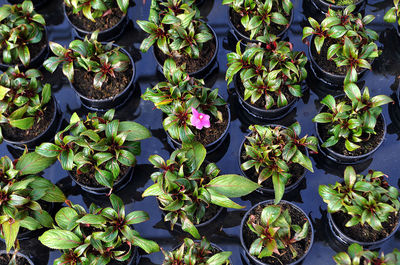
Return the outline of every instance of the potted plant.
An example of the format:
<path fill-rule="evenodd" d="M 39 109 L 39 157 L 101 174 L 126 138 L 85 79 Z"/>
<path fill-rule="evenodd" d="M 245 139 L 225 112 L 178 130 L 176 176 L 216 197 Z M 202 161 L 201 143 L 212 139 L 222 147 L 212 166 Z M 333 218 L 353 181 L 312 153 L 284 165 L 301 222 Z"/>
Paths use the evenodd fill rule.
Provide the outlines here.
<path fill-rule="evenodd" d="M 66 198 L 62 191 L 48 180 L 37 175 L 41 171 L 45 169 L 54 163 L 54 159 L 42 157 L 35 153 L 25 153 L 13 162 L 9 157 L 5 156 L 0 158 L 0 191 L 1 195 L 0 200 L 0 237 L 6 242 L 6 253 L 9 253 L 12 248 L 16 249 L 14 254 L 11 259 L 15 261 L 18 256 L 16 253 L 19 249 L 19 244 L 18 239 L 27 239 L 33 236 L 32 232 L 45 227 L 50 228 L 53 224 L 53 220 L 48 211 L 51 210 L 51 203 L 58 202 L 64 202 Z"/>
<path fill-rule="evenodd" d="M 382 253 L 378 253 L 377 251 L 364 250 L 363 247 L 356 243 L 352 243 L 348 248 L 348 252 L 343 252 L 337 253 L 333 258 L 337 265 L 359 265 L 357 264 L 366 265 L 394 265 L 399 264 L 400 260 L 400 252 L 396 248 L 392 253 L 386 254 Z"/>
<path fill-rule="evenodd" d="M 222 251 L 221 248 L 216 245 L 211 243 L 204 237 L 199 241 L 195 241 L 189 238 L 185 238 L 183 243 L 180 247 L 176 247 L 173 251 L 167 252 L 161 249 L 164 255 L 164 260 L 162 265 L 186 264 L 209 265 L 207 264 L 220 265 L 231 265 L 232 263 L 229 258 L 233 253 L 229 251 Z"/>
<path fill-rule="evenodd" d="M 223 0 L 222 4 L 229 5 L 229 23 L 237 40 L 242 40 L 246 42 L 252 42 L 256 37 L 261 36 L 269 35 L 273 34 L 279 37 L 283 37 L 285 32 L 287 31 L 293 19 L 293 5 L 291 0 L 272 0 L 267 2 L 263 1 L 249 0 Z"/>
<path fill-rule="evenodd" d="M 136 247 L 143 249 L 146 253 L 150 253 L 159 251 L 159 247 L 156 242 L 142 238 L 136 230 L 134 230 L 133 225 L 146 221 L 150 218 L 147 213 L 143 211 L 135 211 L 128 213 L 125 212 L 125 207 L 122 201 L 118 196 L 111 194 L 109 199 L 113 207 L 101 208 L 92 203 L 88 212 L 80 205 L 68 202 L 68 207 L 63 208 L 58 211 L 55 217 L 56 225 L 42 234 L 39 239 L 42 244 L 52 249 L 59 249 L 62 253 L 61 257 L 55 260 L 55 263 L 72 265 L 77 264 L 107 264 L 114 260 L 119 261 L 123 264 L 134 264 Z"/>
<path fill-rule="evenodd" d="M 36 69 L 31 69 L 24 72 L 19 70 L 18 66 L 8 68 L 8 69 L 0 75 L 0 98 L 2 106 L 0 110 L 0 142 L 4 140 L 9 143 L 20 149 L 24 149 L 25 146 L 32 150 L 43 141 L 51 139 L 57 131 L 60 123 L 61 115 L 56 100 L 51 95 L 51 86 L 47 83 L 43 85 L 40 80 L 43 79 L 42 73 Z"/>
<path fill-rule="evenodd" d="M 50 48 L 55 55 L 49 58 L 44 62 L 44 66 L 49 72 L 53 73 L 61 63 L 63 72 L 68 79 L 71 85 L 80 98 L 83 104 L 92 109 L 109 109 L 123 104 L 127 99 L 132 91 L 135 74 L 135 66 L 132 58 L 127 51 L 111 42 L 107 43 L 101 43 L 97 41 L 98 31 L 94 31 L 89 40 L 86 36 L 84 40 L 75 40 L 70 43 L 68 49 L 54 42 L 50 42 Z"/>
<path fill-rule="evenodd" d="M 310 250 L 313 243 L 314 234 L 312 225 L 310 220 L 306 213 L 294 204 L 286 201 L 282 201 L 275 206 L 272 200 L 256 203 L 245 215 L 242 220 L 240 230 L 240 238 L 241 244 L 247 254 L 254 263 L 259 265 L 266 264 L 298 264 L 303 260 Z"/>
<path fill-rule="evenodd" d="M 21 265 L 34 265 L 33 261 L 28 257 L 20 252 L 12 251 L 8 253 L 4 250 L 1 250 L 0 253 L 0 264 L 3 265 L 14 265 L 12 264 Z"/>
<path fill-rule="evenodd" d="M 133 167 L 136 163 L 136 156 L 140 154 L 140 140 L 151 137 L 149 130 L 136 122 L 128 121 L 120 121 L 113 118 L 115 110 L 111 109 L 101 117 L 94 113 L 89 113 L 85 119 L 81 120 L 75 112 L 70 119 L 70 124 L 64 129 L 57 133 L 54 139 L 55 143 L 43 143 L 36 148 L 36 152 L 44 157 L 58 158 L 63 168 L 68 171 L 73 180 L 85 190 L 91 193 L 98 194 L 110 194 L 114 190 L 122 189 L 129 182 L 132 175 Z"/>
<path fill-rule="evenodd" d="M 311 27 L 303 27 L 303 40 L 312 35 L 309 47 L 309 55 L 312 67 L 317 76 L 334 85 L 342 85 L 343 83 L 356 82 L 359 76 L 367 70 L 365 69 L 371 69 L 371 64 L 374 59 L 380 55 L 381 51 L 379 51 L 375 42 L 378 40 L 378 34 L 366 26 L 376 18 L 372 15 L 363 16 L 359 13 L 356 15 L 352 13 L 355 9 L 355 5 L 349 5 L 343 11 L 330 9 L 324 20 L 320 23 L 310 17 L 308 20 Z"/>
<path fill-rule="evenodd" d="M 319 186 L 319 193 L 323 200 L 328 206 L 328 216 L 329 224 L 336 238 L 347 244 L 356 243 L 365 246 L 374 246 L 379 244 L 393 236 L 400 224 L 400 212 L 399 191 L 394 187 L 389 185 L 385 179 L 386 175 L 379 171 L 369 170 L 367 175 L 356 174 L 354 167 L 348 166 L 344 172 L 344 181 L 340 183 Z"/>
<path fill-rule="evenodd" d="M 219 175 L 220 171 L 218 167 L 213 163 L 209 163 L 204 161 L 206 154 L 206 149 L 199 142 L 193 142 L 189 144 L 184 143 L 182 148 L 175 150 L 167 161 L 158 155 L 153 155 L 149 157 L 149 161 L 159 170 L 150 176 L 154 183 L 144 191 L 142 197 L 156 196 L 159 203 L 160 207 L 165 213 L 164 221 L 170 221 L 172 230 L 174 225 L 180 221 L 183 230 L 189 233 L 194 237 L 199 239 L 200 235 L 197 228 L 208 224 L 212 222 L 222 210 L 222 207 L 240 209 L 243 207 L 229 199 L 246 195 L 257 189 L 259 185 L 242 176 L 233 174 L 225 175 Z"/>
<path fill-rule="evenodd" d="M 0 17 L 0 51 L 2 55 L 0 58 L 0 69 L 5 72 L 9 66 L 17 65 L 22 68 L 27 68 L 28 66 L 32 68 L 39 67 L 42 63 L 47 55 L 48 47 L 45 23 L 43 16 L 35 12 L 31 1 L 26 0 L 22 4 L 10 5 L 4 5 L 0 7 L 1 16 Z"/>
<path fill-rule="evenodd" d="M 167 80 L 159 83 L 152 88 L 147 88 L 146 92 L 142 95 L 143 99 L 152 101 L 156 108 L 161 109 L 165 116 L 163 126 L 172 142 L 175 147 L 180 147 L 183 142 L 190 142 L 194 140 L 203 144 L 209 152 L 216 150 L 226 137 L 230 122 L 230 110 L 227 104 L 218 94 L 218 89 L 212 90 L 206 87 L 204 81 L 193 77 L 190 77 L 183 66 L 178 67 L 172 59 L 167 59 L 163 66 L 164 75 Z"/>
<path fill-rule="evenodd" d="M 266 194 L 275 193 L 275 203 L 278 203 L 282 198 L 285 191 L 289 191 L 295 188 L 305 176 L 305 168 L 313 172 L 312 162 L 308 156 L 308 149 L 317 152 L 317 138 L 312 136 L 305 136 L 300 138 L 301 129 L 300 125 L 297 121 L 288 128 L 281 126 L 271 126 L 251 125 L 249 128 L 251 132 L 247 136 L 242 143 L 239 153 L 239 159 L 240 165 L 243 175 L 254 181 L 261 185 L 259 191 Z"/>
<path fill-rule="evenodd" d="M 129 6 L 129 0 L 98 0 L 94 1 L 78 0 L 64 0 L 64 13 L 67 20 L 76 32 L 80 38 L 83 38 L 90 35 L 97 30 L 99 31 L 98 41 L 110 41 L 119 37 L 124 31 L 129 20 L 128 19 L 127 13 Z"/>
<path fill-rule="evenodd" d="M 319 112 L 313 119 L 316 124 L 316 132 L 323 151 L 329 158 L 340 163 L 352 163 L 359 162 L 366 159 L 379 148 L 385 138 L 386 130 L 385 121 L 382 114 L 382 105 L 393 102 L 391 98 L 385 95 L 378 95 L 371 98 L 367 86 L 362 94 L 357 85 L 353 83 L 349 83 L 344 86 L 345 96 L 340 96 L 335 98 L 331 95 L 327 95 L 321 102 L 324 105 Z"/>
<path fill-rule="evenodd" d="M 137 20 L 137 23 L 149 36 L 144 39 L 140 47 L 142 52 L 147 52 L 149 48 L 155 44 L 154 49 L 154 54 L 160 69 L 164 64 L 165 60 L 171 58 L 179 65 L 186 64 L 186 69 L 189 75 L 199 78 L 205 77 L 210 71 L 214 64 L 218 50 L 218 44 L 217 35 L 211 27 L 201 20 L 200 12 L 197 7 L 193 5 L 193 1 L 171 0 L 162 2 L 152 1 L 151 7 L 148 21 Z"/>
<path fill-rule="evenodd" d="M 273 35 L 258 38 L 262 43 L 258 45 L 248 45 L 242 54 L 239 42 L 236 46 L 236 52 L 228 53 L 228 67 L 225 78 L 229 86 L 236 75 L 235 86 L 235 90 L 240 103 L 249 114 L 258 118 L 272 120 L 279 119 L 288 114 L 294 105 L 298 98 L 302 97 L 301 83 L 307 78 L 307 72 L 305 67 L 307 59 L 304 53 L 292 51 L 292 45 L 290 42 L 280 41 Z"/>
<path fill-rule="evenodd" d="M 351 5 L 355 5 L 355 8 L 354 13 L 360 13 L 365 7 L 367 1 L 365 0 L 311 0 L 311 1 L 317 8 L 319 10 L 323 13 L 328 13 L 329 9 L 335 10 L 342 10 L 346 8 L 347 6 Z"/>

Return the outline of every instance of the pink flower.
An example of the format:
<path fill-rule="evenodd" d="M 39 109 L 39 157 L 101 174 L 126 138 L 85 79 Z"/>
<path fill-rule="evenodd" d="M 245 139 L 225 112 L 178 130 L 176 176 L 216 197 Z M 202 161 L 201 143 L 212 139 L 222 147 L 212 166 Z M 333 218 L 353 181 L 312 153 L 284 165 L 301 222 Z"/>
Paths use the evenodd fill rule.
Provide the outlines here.
<path fill-rule="evenodd" d="M 210 116 L 202 113 L 199 113 L 196 109 L 192 107 L 192 116 L 190 120 L 191 124 L 197 128 L 197 129 L 201 130 L 203 127 L 208 128 L 210 127 Z"/>

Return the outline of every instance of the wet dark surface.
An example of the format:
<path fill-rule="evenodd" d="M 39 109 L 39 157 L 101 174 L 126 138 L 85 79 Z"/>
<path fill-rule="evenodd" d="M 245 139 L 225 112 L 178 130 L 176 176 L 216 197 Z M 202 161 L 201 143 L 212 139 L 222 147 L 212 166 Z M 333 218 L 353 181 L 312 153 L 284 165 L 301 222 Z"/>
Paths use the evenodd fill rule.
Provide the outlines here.
<path fill-rule="evenodd" d="M 158 110 L 153 110 L 153 103 L 140 100 L 140 95 L 146 88 L 155 84 L 163 77 L 157 73 L 155 60 L 151 51 L 143 55 L 139 50 L 140 44 L 145 35 L 134 22 L 138 19 L 147 19 L 150 4 L 148 0 L 143 5 L 142 0 L 137 0 L 136 5 L 128 9 L 131 20 L 125 33 L 117 42 L 129 51 L 135 60 L 137 73 L 136 77 L 137 89 L 132 97 L 125 106 L 117 111 L 117 117 L 122 120 L 133 120 L 142 124 L 150 129 L 154 137 L 142 142 L 142 153 L 138 158 L 138 164 L 131 182 L 125 189 L 118 193 L 124 200 L 128 211 L 137 210 L 145 210 L 150 214 L 150 220 L 135 227 L 143 237 L 155 240 L 165 249 L 169 250 L 181 242 L 184 235 L 170 232 L 163 221 L 161 212 L 154 197 L 142 198 L 141 194 L 152 182 L 149 177 L 153 170 L 147 159 L 151 154 L 158 154 L 167 158 L 172 150 L 167 143 L 165 133 L 162 127 L 162 113 Z M 248 127 L 252 122 L 244 118 L 235 95 L 228 93 L 224 79 L 227 61 L 226 55 L 235 44 L 229 31 L 227 7 L 221 5 L 221 0 L 208 0 L 201 8 L 201 12 L 217 33 L 220 46 L 218 54 L 219 70 L 212 73 L 210 80 L 212 87 L 220 89 L 220 95 L 231 104 L 232 118 L 228 136 L 223 147 L 207 159 L 214 160 L 224 173 L 233 173 L 240 174 L 238 159 L 239 148 Z M 315 231 L 315 241 L 309 254 L 302 264 L 334 264 L 332 257 L 336 252 L 345 249 L 331 238 L 326 216 L 326 206 L 318 194 L 318 185 L 339 182 L 344 168 L 319 157 L 312 157 L 315 173 L 308 172 L 297 190 L 283 197 L 303 208 L 312 219 Z M 380 46 L 383 50 L 382 56 L 373 63 L 373 71 L 368 71 L 360 80 L 370 88 L 371 95 L 384 94 L 394 97 L 399 85 L 400 65 L 400 40 L 396 34 L 395 25 L 388 24 L 383 21 L 383 16 L 393 2 L 389 0 L 384 1 L 369 1 L 365 12 L 376 15 L 376 19 L 369 25 L 380 34 Z M 384 107 L 383 114 L 386 120 L 388 132 L 384 144 L 368 161 L 356 167 L 360 171 L 365 173 L 369 168 L 382 171 L 388 175 L 390 184 L 399 187 L 400 110 L 393 105 Z M 246 210 L 227 210 L 214 226 L 207 230 L 209 239 L 223 248 L 233 252 L 232 260 L 234 264 L 248 264 L 248 260 L 244 253 L 239 240 L 240 221 Z M 272 123 L 288 125 L 298 120 L 302 127 L 302 134 L 315 134 L 315 127 L 311 120 L 321 106 L 319 102 L 325 93 L 318 81 L 311 79 L 308 83 L 310 89 L 298 103 L 296 108 L 285 118 Z M 63 16 L 61 0 L 50 0 L 46 6 L 39 10 L 45 17 L 49 31 L 49 39 L 65 46 L 74 38 L 70 27 Z M 72 202 L 88 207 L 92 201 L 104 206 L 109 204 L 107 198 L 91 196 L 72 183 L 66 172 L 58 163 L 45 171 L 44 176 L 59 184 Z M 49 80 L 53 85 L 53 92 L 60 104 L 65 118 L 68 119 L 74 111 L 83 116 L 88 110 L 81 107 L 80 102 L 59 69 Z M 307 51 L 307 46 L 301 42 L 302 28 L 307 22 L 303 10 L 309 10 L 308 1 L 294 0 L 294 21 L 288 32 L 288 37 L 296 50 Z M 53 264 L 53 260 L 61 255 L 56 251 L 49 251 L 36 240 L 21 241 L 21 252 L 28 254 L 40 265 Z M 235 200 L 248 208 L 258 202 L 272 198 L 255 193 L 250 196 Z M 139 264 L 162 264 L 163 256 L 160 252 L 142 256 Z M 387 252 L 400 247 L 400 230 L 380 248 Z M 11 149 L 3 143 L 0 147 L 0 155 L 10 155 Z M 0 0 L 0 4 L 4 4 L 5 0 Z"/>

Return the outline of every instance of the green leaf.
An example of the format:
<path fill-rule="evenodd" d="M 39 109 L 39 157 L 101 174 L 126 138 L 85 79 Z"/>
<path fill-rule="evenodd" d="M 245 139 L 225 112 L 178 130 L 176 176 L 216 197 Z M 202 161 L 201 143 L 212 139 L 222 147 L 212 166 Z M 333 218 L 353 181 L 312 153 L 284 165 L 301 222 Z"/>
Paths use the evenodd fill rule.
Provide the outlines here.
<path fill-rule="evenodd" d="M 74 165 L 73 161 L 74 157 L 74 153 L 73 153 L 72 149 L 67 149 L 69 150 L 63 150 L 60 155 L 59 159 L 61 163 L 61 165 L 63 169 L 71 171 L 73 169 Z"/>
<path fill-rule="evenodd" d="M 275 196 L 274 203 L 276 204 L 280 203 L 279 202 L 282 198 L 284 194 L 285 186 L 285 184 L 282 179 L 278 173 L 274 172 L 272 175 L 272 178 L 274 190 Z"/>
<path fill-rule="evenodd" d="M 70 63 L 64 63 L 62 68 L 63 74 L 67 77 L 70 82 L 73 82 L 74 74 L 74 69 L 73 62 L 68 62 Z"/>
<path fill-rule="evenodd" d="M 131 225 L 141 223 L 146 221 L 149 220 L 149 217 L 147 213 L 143 211 L 135 211 L 128 214 L 125 219 L 127 225 Z"/>
<path fill-rule="evenodd" d="M 55 216 L 55 220 L 57 224 L 61 229 L 70 231 L 77 226 L 76 220 L 78 220 L 79 216 L 77 212 L 73 209 L 68 207 L 63 207 L 65 208 L 62 208 L 57 212 Z"/>
<path fill-rule="evenodd" d="M 136 163 L 136 157 L 130 152 L 126 150 L 120 150 L 119 156 L 118 157 L 118 161 L 122 164 L 126 166 L 131 167 L 135 165 Z"/>
<path fill-rule="evenodd" d="M 42 143 L 40 146 L 36 147 L 36 148 L 35 152 L 40 155 L 42 156 L 51 158 L 52 157 L 56 157 L 61 153 L 62 149 L 62 148 L 54 144 L 50 143 Z"/>
<path fill-rule="evenodd" d="M 82 243 L 80 238 L 72 232 L 64 230 L 58 229 L 53 229 L 46 231 L 43 235 L 39 237 L 39 241 L 44 245 L 52 249 L 70 249 L 78 247 Z"/>
<path fill-rule="evenodd" d="M 227 261 L 232 254 L 232 252 L 228 251 L 224 251 L 226 252 L 220 252 L 216 254 L 215 254 L 207 260 L 206 259 L 206 264 L 209 265 L 221 265 L 226 264 Z"/>
<path fill-rule="evenodd" d="M 384 21 L 388 22 L 389 23 L 395 23 L 396 21 L 397 16 L 396 15 L 396 9 L 397 8 L 393 7 L 391 8 L 385 13 L 384 17 Z"/>
<path fill-rule="evenodd" d="M 330 123 L 333 119 L 333 115 L 330 113 L 320 113 L 316 115 L 312 120 L 313 122 L 320 123 Z"/>
<path fill-rule="evenodd" d="M 20 225 L 19 221 L 15 220 L 14 221 L 13 223 L 10 223 L 11 220 L 3 223 L 1 224 L 6 244 L 6 248 L 7 252 L 10 252 L 11 248 L 13 248 L 15 245 L 15 241 L 17 240 L 17 236 L 19 231 Z"/>
<path fill-rule="evenodd" d="M 224 195 L 222 195 L 212 190 L 208 190 L 211 199 L 211 203 L 225 208 L 230 208 L 239 209 L 246 208 L 234 202 Z"/>
<path fill-rule="evenodd" d="M 64 55 L 67 51 L 64 47 L 57 43 L 50 41 L 49 44 L 49 46 L 51 50 L 56 56 L 60 57 L 64 57 Z"/>
<path fill-rule="evenodd" d="M 86 214 L 86 215 L 76 221 L 77 223 L 93 225 L 101 225 L 106 223 L 106 219 L 103 216 L 99 215 L 90 214 Z"/>
<path fill-rule="evenodd" d="M 50 166 L 56 161 L 56 158 L 50 158 L 39 155 L 41 154 L 36 153 L 32 152 L 34 153 L 27 153 L 20 157 L 16 165 L 16 169 L 21 171 L 21 175 L 37 174 Z"/>
<path fill-rule="evenodd" d="M 12 127 L 14 127 L 18 128 L 22 130 L 26 130 L 30 129 L 33 125 L 35 120 L 34 117 L 27 117 L 25 118 L 13 120 L 10 120 L 9 122 Z"/>
<path fill-rule="evenodd" d="M 152 137 L 151 133 L 147 128 L 140 124 L 135 122 L 129 121 L 122 121 L 124 122 L 120 122 L 118 129 L 118 133 L 123 132 L 128 132 L 128 137 L 127 135 L 126 141 L 138 141 L 146 139 Z"/>
<path fill-rule="evenodd" d="M 105 170 L 101 170 L 97 168 L 96 167 L 95 175 L 96 181 L 100 184 L 109 188 L 112 189 L 114 180 L 113 174 L 109 171 Z"/>
<path fill-rule="evenodd" d="M 142 197 L 155 196 L 160 196 L 164 194 L 163 190 L 161 189 L 159 184 L 157 182 L 149 187 L 143 192 Z"/>
<path fill-rule="evenodd" d="M 114 210 L 116 211 L 119 217 L 125 217 L 125 207 L 123 201 L 117 195 L 113 194 L 111 194 L 110 197 L 110 201 Z"/>
<path fill-rule="evenodd" d="M 231 174 L 229 175 L 222 175 L 215 178 L 210 181 L 207 185 L 207 190 L 213 190 L 218 193 L 219 193 L 228 197 L 239 197 L 247 195 L 255 190 L 260 187 L 258 184 L 245 177 L 239 175 Z"/>
<path fill-rule="evenodd" d="M 24 66 L 28 66 L 30 61 L 30 54 L 29 49 L 27 45 L 23 45 L 25 46 L 21 46 L 18 48 L 18 52 L 19 58 Z"/>

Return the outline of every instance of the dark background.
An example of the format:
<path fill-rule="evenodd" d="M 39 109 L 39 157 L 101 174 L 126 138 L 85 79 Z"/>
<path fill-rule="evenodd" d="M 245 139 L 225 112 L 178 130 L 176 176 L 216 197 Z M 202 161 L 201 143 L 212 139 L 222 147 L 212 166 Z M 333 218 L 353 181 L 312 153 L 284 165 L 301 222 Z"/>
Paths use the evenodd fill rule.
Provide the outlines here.
<path fill-rule="evenodd" d="M 133 120 L 142 124 L 151 130 L 153 137 L 142 142 L 142 151 L 131 182 L 125 189 L 117 193 L 124 200 L 128 212 L 134 210 L 145 210 L 150 214 L 150 220 L 135 226 L 143 237 L 157 241 L 162 248 L 169 250 L 181 242 L 185 235 L 177 233 L 172 234 L 164 223 L 154 196 L 142 199 L 141 194 L 152 182 L 149 176 L 154 171 L 147 159 L 151 154 L 158 154 L 166 159 L 172 150 L 167 143 L 165 133 L 162 127 L 162 113 L 158 110 L 153 110 L 153 104 L 142 100 L 140 96 L 147 88 L 156 84 L 163 77 L 157 72 L 156 63 L 151 50 L 145 54 L 139 51 L 140 44 L 145 35 L 136 24 L 137 19 L 145 20 L 148 16 L 150 1 L 137 0 L 136 4 L 129 9 L 130 22 L 124 36 L 115 42 L 131 52 L 136 64 L 136 79 L 137 89 L 133 96 L 125 106 L 117 111 L 116 117 L 122 120 Z M 227 138 L 223 147 L 207 159 L 217 162 L 223 173 L 233 173 L 240 174 L 238 159 L 238 150 L 251 122 L 239 116 L 242 111 L 239 106 L 235 95 L 230 93 L 224 80 L 227 60 L 226 55 L 235 45 L 229 30 L 227 7 L 222 5 L 222 0 L 206 0 L 205 4 L 200 8 L 203 16 L 217 32 L 219 45 L 218 60 L 219 69 L 213 73 L 209 82 L 211 87 L 220 89 L 220 95 L 231 104 L 232 120 Z M 341 180 L 344 168 L 317 157 L 312 157 L 315 173 L 308 172 L 297 190 L 283 197 L 293 202 L 302 208 L 312 218 L 315 234 L 314 245 L 302 264 L 334 264 L 332 257 L 337 251 L 341 251 L 345 248 L 334 241 L 327 225 L 326 206 L 318 194 L 318 186 Z M 380 47 L 384 53 L 373 63 L 373 70 L 366 73 L 360 81 L 369 87 L 371 95 L 384 94 L 394 97 L 399 84 L 400 65 L 397 61 L 400 57 L 400 41 L 395 29 L 396 25 L 388 24 L 383 21 L 384 14 L 392 4 L 392 0 L 376 1 L 369 0 L 365 13 L 376 15 L 376 19 L 369 25 L 380 34 Z M 240 244 L 239 235 L 241 217 L 249 207 L 260 201 L 273 198 L 254 193 L 250 196 L 234 200 L 248 208 L 241 210 L 226 210 L 207 233 L 210 241 L 233 253 L 232 260 L 235 265 L 249 263 Z M 358 172 L 366 173 L 368 169 L 380 170 L 389 175 L 389 184 L 399 187 L 399 142 L 400 122 L 396 122 L 397 108 L 393 105 L 384 107 L 383 114 L 386 120 L 388 132 L 384 143 L 371 159 L 361 165 L 357 166 Z M 294 110 L 285 118 L 272 123 L 288 125 L 298 120 L 302 127 L 302 134 L 315 135 L 315 129 L 312 120 L 320 107 L 320 101 L 324 95 L 319 82 L 309 79 L 307 91 Z M 71 201 L 82 205 L 87 208 L 93 202 L 103 206 L 108 206 L 108 199 L 103 196 L 94 197 L 83 191 L 69 179 L 68 174 L 57 163 L 43 173 L 45 177 L 60 185 Z M 49 3 L 38 11 L 44 15 L 48 26 L 49 39 L 65 46 L 75 37 L 63 15 L 62 0 L 49 0 Z M 53 85 L 53 92 L 61 106 L 64 117 L 67 121 L 74 111 L 83 116 L 89 111 L 82 107 L 79 100 L 59 69 L 54 75 L 46 74 L 47 81 Z M 301 42 L 303 26 L 308 25 L 304 10 L 310 10 L 308 0 L 294 0 L 294 19 L 289 31 L 288 38 L 294 45 L 295 50 L 307 51 L 307 46 Z M 21 252 L 28 254 L 40 265 L 53 264 L 53 260 L 61 255 L 58 251 L 49 251 L 36 239 L 21 241 Z M 160 252 L 149 255 L 142 255 L 139 264 L 161 264 L 164 256 Z M 388 240 L 380 249 L 390 253 L 395 247 L 400 248 L 400 231 L 394 237 Z M 9 155 L 11 150 L 4 142 L 0 147 L 0 155 Z M 6 0 L 0 0 L 0 4 L 5 4 Z"/>

